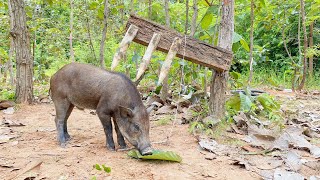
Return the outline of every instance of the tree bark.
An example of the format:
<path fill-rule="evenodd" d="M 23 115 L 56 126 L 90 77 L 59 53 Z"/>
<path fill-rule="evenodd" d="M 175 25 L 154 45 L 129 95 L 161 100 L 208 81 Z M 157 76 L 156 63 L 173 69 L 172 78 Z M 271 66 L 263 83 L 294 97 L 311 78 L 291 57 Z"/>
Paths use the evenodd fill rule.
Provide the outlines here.
<path fill-rule="evenodd" d="M 306 80 L 307 72 L 307 65 L 308 67 L 307 61 L 306 52 L 308 44 L 307 39 L 306 24 L 306 20 L 304 7 L 305 5 L 304 0 L 300 0 L 300 4 L 301 8 L 300 10 L 302 19 L 302 24 L 304 37 L 304 41 L 303 58 L 303 73 L 302 80 L 297 90 L 301 91 L 303 88 Z"/>
<path fill-rule="evenodd" d="M 254 27 L 253 29 L 254 23 L 254 2 L 255 1 L 251 0 L 251 11 L 250 15 L 251 19 L 250 36 L 250 69 L 248 82 L 248 86 L 250 86 L 252 80 L 253 72 L 253 33 Z"/>
<path fill-rule="evenodd" d="M 151 21 L 152 17 L 152 0 L 148 0 L 148 17 Z"/>
<path fill-rule="evenodd" d="M 70 33 L 69 38 L 70 52 L 70 56 L 71 62 L 75 62 L 74 52 L 73 47 L 73 34 L 72 36 L 73 30 L 73 13 L 74 5 L 73 0 L 70 0 Z"/>
<path fill-rule="evenodd" d="M 163 83 L 160 94 L 160 97 L 165 103 L 168 96 L 168 89 L 169 91 L 168 82 L 168 78 L 169 78 L 168 74 L 166 74 L 164 80 L 163 78 Z M 164 0 L 165 8 L 165 13 L 166 25 L 169 29 L 170 28 L 170 24 L 169 7 L 169 3 L 168 1 L 170 0 Z M 161 69 L 159 77 L 161 77 L 161 73 L 165 64 L 165 62 L 164 62 Z M 171 60 L 172 62 L 172 60 L 176 54 L 176 51 L 175 53 Z M 168 54 L 168 56 L 170 52 L 169 50 Z M 171 63 L 170 64 L 171 66 Z"/>
<path fill-rule="evenodd" d="M 169 7 L 169 0 L 164 0 L 165 8 L 165 12 L 166 26 L 170 28 L 170 22 Z"/>
<path fill-rule="evenodd" d="M 89 19 L 90 18 L 86 17 L 86 22 L 88 34 L 89 42 L 89 46 L 93 54 L 93 56 L 96 63 L 97 59 L 95 52 L 94 46 L 92 41 L 90 29 L 90 24 Z"/>
<path fill-rule="evenodd" d="M 10 78 L 10 82 L 11 86 L 13 86 L 15 82 L 13 68 L 13 58 L 15 49 L 14 46 L 13 38 L 11 36 L 10 39 L 10 45 L 9 54 L 8 67 Z"/>
<path fill-rule="evenodd" d="M 313 48 L 313 33 L 314 25 L 314 21 L 312 21 L 309 28 L 309 47 L 312 48 Z M 309 58 L 309 75 L 312 79 L 313 75 L 313 53 Z"/>
<path fill-rule="evenodd" d="M 226 92 L 228 71 L 222 72 L 218 72 L 213 70 L 212 73 L 212 80 L 210 88 L 210 100 L 209 98 L 210 113 L 215 117 L 220 119 L 224 117 L 225 110 Z M 222 9 L 219 35 L 218 44 L 219 47 L 224 48 L 231 51 L 232 49 L 232 40 L 234 29 L 234 0 L 224 0 L 222 5 Z"/>
<path fill-rule="evenodd" d="M 31 54 L 30 41 L 30 36 L 27 28 L 26 19 L 26 13 L 24 7 L 24 0 L 9 0 L 8 5 L 11 16 L 10 21 L 10 34 L 13 39 L 16 55 L 16 70 L 17 68 L 16 75 L 17 81 L 15 95 L 15 99 L 17 103 L 32 103 L 33 101 L 33 59 Z"/>
<path fill-rule="evenodd" d="M 110 1 L 106 0 L 104 2 L 104 14 L 103 29 L 101 41 L 100 46 L 100 66 L 103 68 L 105 68 L 104 53 L 105 40 L 106 40 L 107 27 L 108 23 L 107 22 L 109 14 L 109 2 Z"/>
<path fill-rule="evenodd" d="M 197 27 L 196 23 L 198 15 L 198 11 L 197 0 L 193 0 L 193 15 L 191 25 L 191 31 L 190 35 L 193 36 L 194 36 L 194 35 L 196 31 L 196 27 Z"/>
<path fill-rule="evenodd" d="M 186 0 L 186 14 L 185 29 L 185 34 L 187 34 L 188 30 L 188 25 L 189 27 L 188 23 L 189 19 L 189 0 Z"/>

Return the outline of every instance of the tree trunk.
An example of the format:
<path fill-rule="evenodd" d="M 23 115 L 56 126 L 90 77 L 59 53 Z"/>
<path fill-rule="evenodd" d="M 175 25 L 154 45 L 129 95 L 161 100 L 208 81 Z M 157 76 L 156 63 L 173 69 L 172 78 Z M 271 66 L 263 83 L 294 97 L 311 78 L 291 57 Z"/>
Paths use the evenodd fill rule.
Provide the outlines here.
<path fill-rule="evenodd" d="M 186 0 L 186 14 L 185 29 L 185 33 L 186 35 L 188 31 L 188 27 L 189 13 L 189 0 Z"/>
<path fill-rule="evenodd" d="M 93 54 L 95 62 L 97 61 L 97 57 L 96 56 L 95 51 L 92 40 L 91 35 L 90 28 L 90 24 L 89 19 L 90 18 L 86 17 L 86 21 L 88 34 L 89 42 L 89 46 Z"/>
<path fill-rule="evenodd" d="M 212 79 L 210 90 L 210 100 L 209 98 L 210 113 L 219 119 L 224 117 L 225 109 L 226 94 L 227 79 L 228 71 L 220 73 L 213 70 Z M 234 29 L 234 0 L 224 0 L 222 5 L 222 9 L 220 27 L 218 41 L 218 46 L 222 48 L 224 48 L 231 51 L 232 49 L 232 40 Z"/>
<path fill-rule="evenodd" d="M 193 36 L 194 36 L 194 35 L 196 31 L 196 25 L 197 27 L 196 23 L 198 15 L 198 11 L 197 0 L 193 0 L 193 15 L 191 25 L 191 34 L 189 35 Z"/>
<path fill-rule="evenodd" d="M 309 47 L 312 48 L 313 46 L 313 33 L 314 25 L 314 21 L 312 21 L 309 28 L 310 28 L 309 35 Z M 312 54 L 309 58 L 309 75 L 312 79 L 313 75 L 313 56 Z"/>
<path fill-rule="evenodd" d="M 300 4 L 301 8 L 300 10 L 302 19 L 302 24 L 304 37 L 304 41 L 303 58 L 303 76 L 300 84 L 298 88 L 299 91 L 303 89 L 306 80 L 307 72 L 307 65 L 308 67 L 307 61 L 306 52 L 308 44 L 307 39 L 306 24 L 306 20 L 304 7 L 305 5 L 304 0 L 300 0 Z"/>
<path fill-rule="evenodd" d="M 169 77 L 170 76 L 166 75 L 163 81 L 163 85 L 161 89 L 160 96 L 161 100 L 162 99 L 165 103 L 168 96 L 168 91 L 169 89 L 168 84 L 168 79 Z M 169 29 L 170 28 L 170 24 L 169 7 L 169 0 L 164 0 L 165 8 L 165 13 L 166 25 Z M 172 60 L 174 58 L 173 56 Z M 161 76 L 161 73 L 160 74 Z"/>
<path fill-rule="evenodd" d="M 14 50 L 15 52 L 13 39 L 14 38 L 10 37 L 10 45 L 9 54 L 8 67 L 10 78 L 10 82 L 11 86 L 13 86 L 15 82 L 13 68 L 13 64 Z"/>
<path fill-rule="evenodd" d="M 134 14 L 135 13 L 134 6 L 134 0 L 130 0 L 130 13 Z"/>
<path fill-rule="evenodd" d="M 100 46 L 100 66 L 103 68 L 105 68 L 104 53 L 104 49 L 106 37 L 107 29 L 107 21 L 109 14 L 109 4 L 108 0 L 105 0 L 104 3 L 104 14 L 103 29 L 101 41 Z"/>
<path fill-rule="evenodd" d="M 253 28 L 254 24 L 254 2 L 255 1 L 251 0 L 251 13 L 250 15 L 251 19 L 250 36 L 250 70 L 248 82 L 248 86 L 250 86 L 252 80 L 253 72 L 253 34 L 254 26 Z"/>
<path fill-rule="evenodd" d="M 151 21 L 152 17 L 152 0 L 148 0 L 148 17 Z"/>
<path fill-rule="evenodd" d="M 24 7 L 24 0 L 9 0 L 8 6 L 11 14 L 10 23 L 10 34 L 13 39 L 16 55 L 16 70 L 17 68 L 16 74 L 17 82 L 16 86 L 15 99 L 17 103 L 32 103 L 33 99 L 33 59 L 31 54 L 30 43 L 30 36 L 27 28 L 26 19 L 26 13 Z"/>
<path fill-rule="evenodd" d="M 72 40 L 73 38 L 72 34 L 73 32 L 73 11 L 74 7 L 73 0 L 70 0 L 70 33 L 69 37 L 70 53 L 70 58 L 72 62 L 75 62 L 74 52 L 73 48 L 73 44 L 72 46 L 73 42 Z"/>

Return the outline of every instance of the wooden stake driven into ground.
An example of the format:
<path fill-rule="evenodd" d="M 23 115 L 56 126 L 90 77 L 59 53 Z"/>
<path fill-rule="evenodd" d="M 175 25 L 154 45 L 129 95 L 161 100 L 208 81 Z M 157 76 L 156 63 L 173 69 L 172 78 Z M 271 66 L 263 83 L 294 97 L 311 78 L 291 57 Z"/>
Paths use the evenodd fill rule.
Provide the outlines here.
<path fill-rule="evenodd" d="M 151 39 L 146 51 L 143 57 L 136 77 L 136 81 L 143 75 L 147 68 L 150 62 L 152 55 L 152 54 L 155 50 L 158 44 L 161 37 L 161 35 L 157 33 L 154 33 L 152 39 Z"/>
<path fill-rule="evenodd" d="M 176 55 L 179 49 L 180 49 L 181 43 L 182 42 L 180 38 L 176 37 L 177 38 L 174 38 L 173 42 L 170 48 L 167 56 L 161 68 L 160 74 L 159 77 L 158 85 L 161 85 L 164 79 L 165 79 L 169 72 L 171 65 L 172 61 Z"/>
<path fill-rule="evenodd" d="M 138 31 L 138 27 L 137 27 L 134 25 L 130 25 L 130 26 L 127 31 L 124 38 L 122 40 L 117 51 L 114 56 L 111 67 L 111 70 L 114 70 L 115 68 L 119 63 L 122 58 L 123 60 L 124 54 L 125 56 L 126 51 L 133 39 L 136 35 Z"/>
<path fill-rule="evenodd" d="M 219 47 L 212 46 L 204 42 L 198 40 L 189 36 L 183 35 L 173 30 L 153 22 L 131 15 L 128 21 L 126 28 L 129 29 L 130 25 L 135 25 L 139 30 L 136 35 L 133 39 L 134 42 L 147 46 L 149 43 L 154 33 L 158 33 L 161 34 L 161 39 L 156 49 L 166 53 L 167 53 L 174 39 L 178 36 L 182 41 L 181 46 L 176 55 L 181 58 L 183 58 L 192 62 L 198 64 L 214 69 L 219 72 L 227 71 L 230 67 L 232 58 L 232 52 Z"/>

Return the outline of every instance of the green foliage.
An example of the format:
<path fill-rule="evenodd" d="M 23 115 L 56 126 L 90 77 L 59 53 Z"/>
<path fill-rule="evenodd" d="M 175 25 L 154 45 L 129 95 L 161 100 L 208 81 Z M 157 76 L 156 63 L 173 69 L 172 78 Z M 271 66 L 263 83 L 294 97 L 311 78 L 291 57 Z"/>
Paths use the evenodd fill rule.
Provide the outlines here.
<path fill-rule="evenodd" d="M 103 170 L 104 172 L 109 173 L 111 172 L 111 168 L 104 165 L 105 164 L 99 165 L 100 164 L 95 164 L 94 167 L 96 170 L 101 171 Z"/>
<path fill-rule="evenodd" d="M 171 151 L 153 150 L 152 153 L 153 153 L 152 155 L 148 155 L 142 156 L 139 151 L 134 149 L 135 150 L 131 150 L 128 152 L 128 156 L 138 159 L 156 160 L 164 160 L 168 161 L 181 162 L 182 160 L 182 158 L 176 153 Z"/>
<path fill-rule="evenodd" d="M 282 119 L 279 102 L 276 101 L 275 98 L 270 95 L 265 93 L 261 94 L 260 95 L 255 97 L 251 96 L 251 92 L 247 89 L 246 93 L 242 93 L 236 94 L 229 98 L 230 99 L 226 102 L 227 114 L 228 112 L 228 117 L 232 118 L 233 116 L 238 114 L 239 112 L 243 112 L 247 114 L 249 114 L 253 116 L 266 118 L 275 122 L 280 122 Z"/>
<path fill-rule="evenodd" d="M 3 88 L 3 89 L 1 88 L 0 100 L 14 100 L 15 96 L 15 91 L 11 89 L 7 88 Z"/>

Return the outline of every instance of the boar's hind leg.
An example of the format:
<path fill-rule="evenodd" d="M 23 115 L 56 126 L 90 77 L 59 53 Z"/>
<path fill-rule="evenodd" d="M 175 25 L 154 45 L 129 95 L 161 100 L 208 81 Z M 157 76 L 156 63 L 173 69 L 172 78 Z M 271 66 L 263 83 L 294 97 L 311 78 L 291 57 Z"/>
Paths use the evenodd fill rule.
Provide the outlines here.
<path fill-rule="evenodd" d="M 66 140 L 65 129 L 67 129 L 66 125 L 67 113 L 71 104 L 67 99 L 62 99 L 54 101 L 56 111 L 56 115 L 55 120 L 57 131 L 57 138 L 61 146 L 61 147 L 65 147 L 66 143 Z"/>
<path fill-rule="evenodd" d="M 104 112 L 97 109 L 97 114 L 103 126 L 106 137 L 106 145 L 108 149 L 114 151 L 115 149 L 114 141 L 113 138 L 112 133 L 112 129 L 111 116 L 108 114 L 104 113 Z"/>
<path fill-rule="evenodd" d="M 120 131 L 117 123 L 115 118 L 113 116 L 113 121 L 115 126 L 115 130 L 117 135 L 117 141 L 121 149 L 126 149 L 126 144 L 124 140 L 124 138 Z"/>
<path fill-rule="evenodd" d="M 72 105 L 71 103 L 66 114 L 66 116 L 64 122 L 64 132 L 66 141 L 70 140 L 70 136 L 67 129 L 67 121 L 74 107 L 73 103 Z"/>

